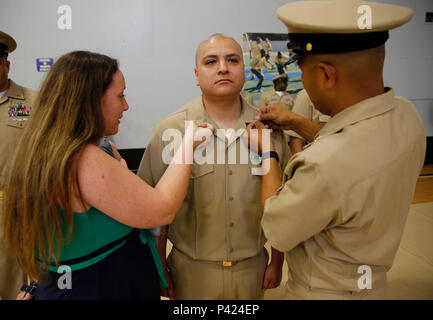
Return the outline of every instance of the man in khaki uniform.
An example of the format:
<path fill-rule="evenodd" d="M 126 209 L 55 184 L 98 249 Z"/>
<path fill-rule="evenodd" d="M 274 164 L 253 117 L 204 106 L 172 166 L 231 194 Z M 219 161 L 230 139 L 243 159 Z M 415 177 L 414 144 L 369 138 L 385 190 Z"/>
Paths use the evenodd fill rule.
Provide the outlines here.
<path fill-rule="evenodd" d="M 392 88 L 385 87 L 382 76 L 388 30 L 400 26 L 411 19 L 413 11 L 405 7 L 353 0 L 347 1 L 325 1 L 292 2 L 278 9 L 278 16 L 288 27 L 290 41 L 302 72 L 303 83 L 315 107 L 321 112 L 332 117 L 316 135 L 313 143 L 293 156 L 283 172 L 283 183 L 281 187 L 279 167 L 272 158 L 266 159 L 262 165 L 269 165 L 271 169 L 262 179 L 262 196 L 264 208 L 262 224 L 266 236 L 274 248 L 285 251 L 291 276 L 286 286 L 286 299 L 386 299 L 386 273 L 391 268 L 401 239 L 417 179 L 425 158 L 426 138 L 423 123 L 414 106 L 404 98 L 395 96 Z M 271 106 L 260 111 L 257 118 L 268 122 L 271 127 L 296 129 L 303 118 L 279 107 Z M 373 13 L 373 19 L 358 20 L 363 11 Z M 358 22 L 373 21 L 368 28 L 360 28 Z M 272 146 L 261 151 L 272 150 Z"/>
<path fill-rule="evenodd" d="M 250 58 L 252 59 L 256 58 L 260 58 L 261 56 L 261 51 L 263 48 L 261 44 L 262 43 L 262 39 L 259 37 L 258 37 L 251 47 L 250 54 Z"/>
<path fill-rule="evenodd" d="M 253 95 L 250 93 L 246 91 L 242 90 L 240 94 L 241 94 L 241 95 L 251 106 L 256 107 L 254 103 Z"/>
<path fill-rule="evenodd" d="M 272 45 L 269 39 L 267 37 L 265 40 L 265 44 L 266 60 L 269 64 L 270 63 L 269 61 L 270 55 L 272 51 Z"/>
<path fill-rule="evenodd" d="M 171 225 L 163 228 L 158 247 L 164 267 L 166 264 L 166 237 L 173 243 L 173 248 L 168 258 L 168 271 L 166 275 L 170 287 L 168 292 L 162 292 L 171 298 L 182 299 L 263 299 L 263 289 L 276 287 L 280 284 L 283 255 L 272 249 L 272 259 L 268 266 L 268 254 L 264 248 L 265 239 L 261 228 L 260 188 L 261 176 L 248 154 L 248 148 L 242 137 L 247 122 L 252 122 L 257 112 L 240 94 L 244 81 L 244 66 L 241 48 L 232 38 L 217 33 L 201 44 L 197 50 L 195 72 L 197 83 L 202 91 L 202 95 L 183 106 L 180 110 L 159 121 L 144 154 L 137 174 L 151 185 L 155 185 L 167 168 L 162 159 L 163 150 L 167 148 L 168 142 L 163 141 L 163 136 L 167 134 L 167 129 L 176 129 L 184 133 L 185 120 L 197 122 L 205 121 L 216 127 L 213 147 L 205 153 L 213 151 L 210 160 L 200 164 L 195 155 L 190 184 L 185 200 Z M 283 166 L 287 163 L 289 152 L 284 136 L 280 130 L 271 134 Z M 240 160 L 241 154 L 247 154 L 246 162 Z M 257 160 L 259 155 L 252 155 L 253 159 Z"/>
<path fill-rule="evenodd" d="M 17 45 L 14 39 L 9 35 L 0 31 L 0 138 L 0 222 L 1 220 L 1 213 L 3 193 L 3 188 L 10 163 L 9 162 L 13 155 L 15 147 L 29 117 L 36 98 L 36 92 L 30 89 L 19 86 L 12 81 L 8 77 L 11 62 L 7 60 L 8 54 L 15 50 Z M 3 243 L 0 225 L 0 299 L 15 299 L 21 286 L 26 282 L 26 277 L 20 269 L 14 258 L 10 256 Z"/>
<path fill-rule="evenodd" d="M 292 110 L 294 103 L 293 99 L 287 91 L 288 79 L 287 73 L 280 75 L 273 78 L 274 89 L 266 91 L 267 92 L 262 93 L 259 102 L 259 108 L 262 108 L 268 105 L 272 104 L 276 104 L 280 106 L 289 110 Z"/>
<path fill-rule="evenodd" d="M 259 108 L 262 108 L 268 105 L 272 104 L 276 104 L 288 110 L 292 110 L 294 104 L 293 99 L 290 94 L 286 92 L 288 83 L 288 77 L 286 73 L 282 74 L 273 78 L 274 89 L 262 93 L 259 102 Z M 289 131 L 285 131 L 286 137 L 289 142 L 289 138 L 290 139 L 289 135 Z"/>
<path fill-rule="evenodd" d="M 253 58 L 250 62 L 250 64 L 251 72 L 259 78 L 259 81 L 256 87 L 257 91 L 259 92 L 263 92 L 263 90 L 261 89 L 264 78 L 262 70 L 262 68 L 267 68 L 265 69 L 272 70 L 272 66 L 267 63 L 264 50 L 263 48 L 260 52 L 260 56 L 258 57 Z"/>
<path fill-rule="evenodd" d="M 253 60 L 260 59 L 261 57 L 261 51 L 263 48 L 261 44 L 262 43 L 262 39 L 259 37 L 258 37 L 251 47 L 250 52 L 250 65 Z M 253 80 L 255 75 L 257 76 L 257 75 L 253 70 L 251 66 L 251 76 L 250 80 Z M 260 76 L 257 77 L 260 79 Z"/>
<path fill-rule="evenodd" d="M 285 67 L 285 63 L 289 60 L 289 56 L 287 56 L 283 54 L 279 51 L 275 57 L 274 61 L 277 67 L 278 71 L 279 74 L 283 74 L 285 73 L 284 69 Z"/>
<path fill-rule="evenodd" d="M 315 108 L 310 99 L 305 89 L 302 89 L 298 94 L 292 110 L 295 113 L 318 124 L 322 127 L 329 121 L 330 117 L 323 114 Z M 303 146 L 305 145 L 305 141 L 302 137 L 292 130 L 288 131 L 290 138 L 290 148 L 292 154 L 302 151 Z"/>

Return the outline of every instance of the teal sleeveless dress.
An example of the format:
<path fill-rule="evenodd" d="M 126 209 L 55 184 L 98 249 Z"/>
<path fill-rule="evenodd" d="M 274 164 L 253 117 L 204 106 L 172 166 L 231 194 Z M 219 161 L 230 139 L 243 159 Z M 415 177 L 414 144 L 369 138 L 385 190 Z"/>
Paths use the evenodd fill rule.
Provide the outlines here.
<path fill-rule="evenodd" d="M 51 262 L 35 292 L 35 300 L 46 299 L 102 300 L 135 299 L 160 299 L 160 289 L 168 286 L 166 282 L 161 262 L 154 239 L 148 230 L 140 229 L 135 229 L 118 222 L 92 206 L 87 212 L 73 214 L 74 229 L 69 242 L 65 242 L 60 250 L 60 254 L 57 265 Z M 59 207 L 59 213 L 65 216 L 64 210 Z M 67 236 L 67 229 L 65 224 L 64 233 Z"/>

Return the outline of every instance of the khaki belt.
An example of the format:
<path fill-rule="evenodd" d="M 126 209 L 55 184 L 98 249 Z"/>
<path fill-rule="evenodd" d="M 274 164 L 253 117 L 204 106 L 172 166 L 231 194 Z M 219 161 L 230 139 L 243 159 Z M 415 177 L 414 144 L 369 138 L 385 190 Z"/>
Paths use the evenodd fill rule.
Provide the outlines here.
<path fill-rule="evenodd" d="M 225 268 L 228 267 L 232 267 L 236 265 L 237 263 L 242 261 L 243 260 L 237 261 L 215 261 L 199 260 L 200 262 L 210 264 L 221 266 Z"/>
<path fill-rule="evenodd" d="M 174 250 L 181 255 L 190 260 L 197 262 L 215 265 L 221 266 L 225 268 L 233 267 L 237 264 L 247 260 L 250 259 L 254 258 L 259 255 L 263 253 L 261 252 L 259 252 L 256 256 L 250 257 L 235 261 L 221 261 L 201 260 L 197 260 L 190 257 L 178 249 L 174 247 L 173 248 L 172 250 Z"/>
<path fill-rule="evenodd" d="M 241 260 L 235 261 L 222 261 L 222 266 L 225 267 L 232 267 L 237 264 L 237 263 L 242 262 L 246 260 L 254 258 L 260 255 L 263 252 L 259 252 L 256 256 L 245 258 Z M 221 263 L 219 262 L 218 262 L 216 263 Z"/>
<path fill-rule="evenodd" d="M 203 263 L 215 265 L 225 267 L 223 268 L 231 267 L 235 266 L 237 263 L 242 261 L 243 260 L 237 261 L 215 261 L 201 260 L 197 260 L 195 261 L 199 261 Z"/>

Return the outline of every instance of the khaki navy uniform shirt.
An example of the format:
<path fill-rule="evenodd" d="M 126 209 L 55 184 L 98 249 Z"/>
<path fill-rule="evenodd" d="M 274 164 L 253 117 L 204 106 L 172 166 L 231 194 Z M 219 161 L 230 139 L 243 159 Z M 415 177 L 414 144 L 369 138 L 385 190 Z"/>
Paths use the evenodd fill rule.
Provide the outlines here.
<path fill-rule="evenodd" d="M 285 55 L 281 55 L 281 58 L 280 58 L 277 56 L 279 55 L 275 56 L 275 60 L 274 60 L 276 64 L 278 64 L 282 65 L 289 60 L 289 57 Z"/>
<path fill-rule="evenodd" d="M 258 42 L 254 42 L 252 46 L 251 47 L 251 59 L 258 58 L 262 57 L 261 56 L 262 45 L 257 43 Z"/>
<path fill-rule="evenodd" d="M 265 57 L 257 57 L 252 59 L 250 65 L 251 69 L 257 70 L 261 70 L 262 68 L 266 68 L 270 70 L 272 69 L 272 65 L 271 67 L 267 62 Z"/>
<path fill-rule="evenodd" d="M 254 101 L 253 99 L 253 95 L 250 93 L 246 91 L 242 90 L 240 94 L 241 94 L 241 95 L 251 106 L 255 107 Z"/>
<path fill-rule="evenodd" d="M 329 120 L 330 116 L 323 114 L 316 109 L 310 99 L 305 89 L 302 89 L 298 94 L 295 101 L 292 111 L 293 112 L 313 122 L 318 124 L 323 127 Z M 303 139 L 302 137 L 295 132 L 289 129 L 288 133 L 291 136 Z"/>
<path fill-rule="evenodd" d="M 274 89 L 270 90 L 262 93 L 259 102 L 259 108 L 262 108 L 268 105 L 272 104 L 276 104 L 286 109 L 291 110 L 294 104 L 293 98 L 291 96 L 288 92 L 282 92 L 282 93 L 281 97 Z"/>
<path fill-rule="evenodd" d="M 286 252 L 287 261 L 293 278 L 312 290 L 319 289 L 338 291 L 361 292 L 357 282 L 361 276 L 357 269 L 362 265 L 368 265 L 372 271 L 372 290 L 381 290 L 380 286 L 386 286 L 386 273 L 391 267 L 400 242 L 419 173 L 423 165 L 426 148 L 426 132 L 422 121 L 414 106 L 405 98 L 395 97 L 392 89 L 388 88 L 387 92 L 356 104 L 338 113 L 321 129 L 315 142 L 293 156 L 283 173 L 283 185 L 274 196 L 266 200 L 262 224 L 265 234 L 271 245 L 278 250 Z"/>
<path fill-rule="evenodd" d="M 218 154 L 217 147 L 221 142 L 223 152 L 220 154 L 223 164 L 203 164 L 193 163 L 188 190 L 185 199 L 168 231 L 168 238 L 178 250 L 196 260 L 221 261 L 236 261 L 255 256 L 262 251 L 265 241 L 260 223 L 261 219 L 261 175 L 255 175 L 257 167 L 252 164 L 249 155 L 246 163 L 239 160 L 241 152 L 247 150 L 241 136 L 235 139 L 236 136 L 234 132 L 226 144 L 225 134 L 217 134 L 218 126 L 209 116 L 203 105 L 201 95 L 185 105 L 178 111 L 158 122 L 151 139 L 145 151 L 137 174 L 153 187 L 159 180 L 168 166 L 163 162 L 161 154 L 168 143 L 161 140 L 165 130 L 170 128 L 179 130 L 184 134 L 185 120 L 192 120 L 197 124 L 205 122 L 211 123 L 216 129 L 214 142 L 215 160 Z M 280 131 L 272 133 L 273 142 L 280 157 L 281 167 L 287 162 L 290 154 L 284 134 Z M 238 121 L 235 127 L 235 131 L 244 130 L 246 122 L 252 122 L 258 110 L 242 99 L 242 110 Z M 230 154 L 234 154 L 236 158 L 233 164 L 226 160 Z"/>
<path fill-rule="evenodd" d="M 9 165 L 9 162 L 13 155 L 16 146 L 31 113 L 31 108 L 33 107 L 37 93 L 30 89 L 17 85 L 11 80 L 9 80 L 9 87 L 4 95 L 0 99 L 0 135 L 1 139 L 0 144 L 0 189 L 3 189 L 4 184 Z"/>
<path fill-rule="evenodd" d="M 270 51 L 272 51 L 272 44 L 269 42 L 265 42 L 265 49 L 268 54 Z"/>
<path fill-rule="evenodd" d="M 0 223 L 2 214 L 3 189 L 7 173 L 9 172 L 11 163 L 10 162 L 24 128 L 31 113 L 30 108 L 34 106 L 37 93 L 33 90 L 22 87 L 9 80 L 9 87 L 5 93 L 0 99 L 0 196 Z M 26 276 L 21 270 L 15 258 L 11 256 L 3 244 L 0 225 L 0 300 L 5 299 L 15 299 L 20 288 L 26 281 Z"/>

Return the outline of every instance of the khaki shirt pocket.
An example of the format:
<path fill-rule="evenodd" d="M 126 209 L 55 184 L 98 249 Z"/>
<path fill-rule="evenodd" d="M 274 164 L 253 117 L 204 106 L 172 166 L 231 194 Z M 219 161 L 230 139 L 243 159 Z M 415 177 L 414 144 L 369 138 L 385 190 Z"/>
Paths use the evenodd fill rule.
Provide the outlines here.
<path fill-rule="evenodd" d="M 9 119 L 7 121 L 7 126 L 23 129 L 26 125 L 29 119 L 29 117 L 24 117 L 26 116 L 19 117 L 9 117 Z"/>
<path fill-rule="evenodd" d="M 191 174 L 192 186 L 192 197 L 191 201 L 197 204 L 202 205 L 206 205 L 212 202 L 215 196 L 215 168 L 214 164 L 205 164 L 199 165 L 195 164 L 192 168 Z"/>
<path fill-rule="evenodd" d="M 239 165 L 236 169 L 239 177 L 238 181 L 233 183 L 241 185 L 236 186 L 240 193 L 239 195 L 242 203 L 247 204 L 254 204 L 259 206 L 261 199 L 261 182 L 262 178 L 260 166 L 253 165 L 250 161 L 248 165 Z"/>

